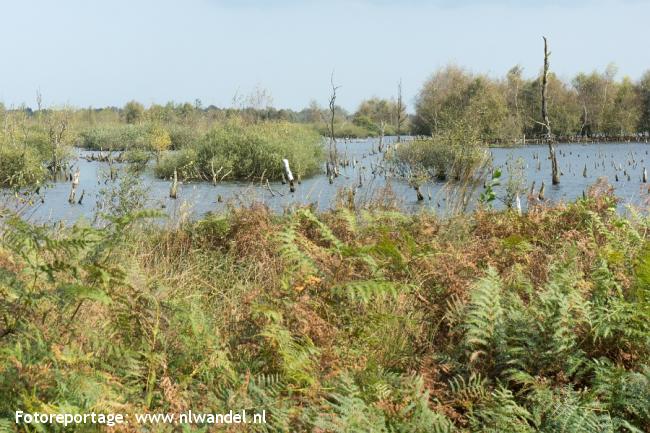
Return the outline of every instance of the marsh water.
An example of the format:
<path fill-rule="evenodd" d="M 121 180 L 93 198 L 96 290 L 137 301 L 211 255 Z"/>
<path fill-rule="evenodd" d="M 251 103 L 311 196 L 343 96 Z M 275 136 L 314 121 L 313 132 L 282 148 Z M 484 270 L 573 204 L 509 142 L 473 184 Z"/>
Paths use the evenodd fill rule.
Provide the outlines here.
<path fill-rule="evenodd" d="M 243 182 L 223 181 L 214 185 L 209 182 L 180 182 L 177 199 L 169 198 L 170 180 L 156 179 L 148 168 L 142 176 L 142 183 L 147 191 L 147 207 L 161 209 L 170 214 L 181 212 L 196 216 L 225 209 L 229 204 L 245 204 L 261 202 L 280 212 L 296 204 L 313 204 L 321 210 L 333 207 L 342 188 L 354 188 L 356 202 L 362 204 L 381 193 L 389 182 L 392 196 L 404 210 L 413 212 L 429 208 L 443 213 L 447 205 L 443 182 L 428 182 L 420 188 L 426 199 L 418 201 L 414 190 L 405 179 L 372 174 L 373 169 L 382 162 L 384 155 L 372 152 L 377 146 L 377 139 L 340 140 L 338 150 L 355 163 L 343 168 L 339 177 L 331 185 L 324 173 L 301 181 L 293 194 L 287 185 L 278 182 L 262 183 L 258 181 Z M 650 169 L 650 145 L 646 143 L 604 143 L 600 144 L 557 144 L 559 167 L 562 173 L 560 185 L 550 186 L 550 163 L 547 146 L 539 145 L 511 148 L 492 148 L 493 166 L 502 168 L 501 186 L 496 187 L 497 197 L 504 193 L 504 186 L 511 171 L 507 168 L 519 160 L 523 170 L 523 181 L 528 191 L 534 181 L 536 193 L 544 180 L 546 202 L 569 201 L 579 197 L 601 177 L 606 177 L 621 200 L 621 206 L 628 204 L 643 206 L 648 195 L 648 184 L 642 180 L 644 167 Z M 75 221 L 82 217 L 92 220 L 102 199 L 101 191 L 110 187 L 114 183 L 107 179 L 107 163 L 87 160 L 88 151 L 77 150 L 78 157 L 73 165 L 81 171 L 77 197 L 83 192 L 84 199 L 81 204 L 69 204 L 70 181 L 56 182 L 41 190 L 35 204 L 23 210 L 23 215 L 33 221 Z M 3 201 L 8 202 L 12 193 L 5 189 Z M 526 194 L 522 194 L 522 206 L 526 208 Z"/>

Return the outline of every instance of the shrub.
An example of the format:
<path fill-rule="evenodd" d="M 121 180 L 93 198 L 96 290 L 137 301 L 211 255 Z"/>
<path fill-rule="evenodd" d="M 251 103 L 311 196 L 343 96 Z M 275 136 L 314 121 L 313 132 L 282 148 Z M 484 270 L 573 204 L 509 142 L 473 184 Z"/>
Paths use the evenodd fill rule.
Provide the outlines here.
<path fill-rule="evenodd" d="M 274 122 L 246 123 L 239 119 L 234 119 L 215 126 L 193 148 L 186 148 L 175 154 L 168 154 L 161 160 L 156 169 L 157 176 L 170 177 L 175 168 L 184 179 L 211 179 L 213 173 L 227 174 L 236 179 L 250 179 L 263 176 L 270 179 L 280 179 L 282 175 L 282 159 L 288 159 L 294 175 L 303 177 L 312 175 L 319 171 L 324 155 L 321 139 L 314 130 L 306 126 L 282 122 Z"/>
<path fill-rule="evenodd" d="M 104 126 L 94 127 L 81 132 L 79 145 L 90 150 L 126 150 L 132 148 L 143 148 L 146 144 L 146 138 L 147 132 L 146 127 L 139 125 L 108 125 Z"/>
<path fill-rule="evenodd" d="M 201 170 L 197 162 L 197 153 L 195 149 L 191 148 L 185 148 L 178 151 L 172 151 L 167 153 L 159 160 L 154 169 L 155 175 L 161 178 L 169 178 L 173 176 L 174 170 L 177 170 L 178 176 L 182 179 L 203 179 Z"/>
<path fill-rule="evenodd" d="M 197 144 L 201 137 L 200 133 L 194 128 L 182 125 L 175 124 L 171 124 L 168 128 L 169 135 L 171 140 L 171 149 L 177 150 L 193 146 Z"/>
<path fill-rule="evenodd" d="M 476 137 L 470 129 L 465 132 L 465 128 L 460 127 L 455 129 L 446 131 L 427 139 L 421 139 L 400 143 L 395 149 L 392 159 L 402 170 L 441 180 L 464 180 L 472 177 L 487 162 L 489 155 L 486 148 L 477 141 Z"/>
<path fill-rule="evenodd" d="M 0 186 L 15 188 L 19 188 L 40 183 L 47 177 L 47 171 L 43 163 L 42 157 L 35 148 L 27 146 L 19 146 L 0 143 Z"/>

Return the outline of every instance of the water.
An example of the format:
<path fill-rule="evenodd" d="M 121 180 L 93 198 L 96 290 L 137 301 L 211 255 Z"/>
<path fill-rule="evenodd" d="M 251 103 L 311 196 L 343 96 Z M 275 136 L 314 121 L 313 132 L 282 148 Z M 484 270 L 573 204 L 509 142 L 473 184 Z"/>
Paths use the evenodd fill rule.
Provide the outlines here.
<path fill-rule="evenodd" d="M 290 193 L 288 185 L 277 182 L 270 182 L 271 194 L 266 183 L 224 181 L 216 185 L 206 182 L 186 182 L 180 184 L 176 201 L 169 198 L 170 181 L 154 178 L 149 169 L 143 176 L 143 182 L 150 189 L 148 206 L 162 209 L 171 214 L 183 211 L 199 216 L 209 211 L 223 210 L 231 203 L 263 202 L 276 211 L 281 211 L 295 204 L 313 204 L 320 210 L 332 208 L 340 188 L 358 187 L 360 171 L 363 186 L 357 189 L 356 198 L 359 203 L 371 199 L 387 182 L 383 176 L 373 176 L 372 169 L 384 159 L 380 154 L 371 154 L 377 143 L 376 139 L 339 141 L 339 152 L 358 162 L 355 167 L 350 166 L 342 169 L 341 174 L 331 186 L 324 174 L 303 180 L 294 193 Z M 545 199 L 550 202 L 570 201 L 580 196 L 600 177 L 607 177 L 623 204 L 644 205 L 649 186 L 641 181 L 644 167 L 650 168 L 650 145 L 642 143 L 562 144 L 557 145 L 559 168 L 562 174 L 560 185 L 552 186 L 550 180 L 550 163 L 547 145 L 537 145 L 515 148 L 491 148 L 494 166 L 503 168 L 502 184 L 508 179 L 507 164 L 520 158 L 523 160 L 525 180 L 528 189 L 534 181 L 537 191 L 543 180 L 546 185 Z M 33 221 L 77 221 L 81 216 L 91 220 L 96 212 L 100 190 L 109 186 L 110 182 L 106 183 L 107 164 L 84 159 L 88 152 L 80 150 L 75 165 L 81 170 L 77 197 L 84 191 L 83 204 L 68 204 L 70 182 L 56 182 L 43 191 L 37 204 L 24 211 L 23 215 Z M 420 188 L 426 199 L 418 203 L 414 189 L 403 179 L 391 178 L 390 185 L 401 207 L 411 212 L 428 207 L 442 213 L 446 205 L 442 182 L 430 182 Z M 4 190 L 1 203 L 11 201 L 9 192 Z M 503 195 L 503 186 L 496 188 L 498 196 Z M 528 205 L 522 195 L 523 208 Z M 582 175 L 586 164 L 587 176 Z M 614 181 L 617 174 L 620 181 Z"/>

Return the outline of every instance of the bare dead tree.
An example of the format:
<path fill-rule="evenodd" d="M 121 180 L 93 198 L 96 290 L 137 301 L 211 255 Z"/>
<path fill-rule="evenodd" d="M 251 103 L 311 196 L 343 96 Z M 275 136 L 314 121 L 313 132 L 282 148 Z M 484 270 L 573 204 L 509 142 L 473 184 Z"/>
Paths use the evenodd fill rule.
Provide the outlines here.
<path fill-rule="evenodd" d="M 37 111 L 40 113 L 42 109 L 42 94 L 39 88 L 36 93 Z"/>
<path fill-rule="evenodd" d="M 544 63 L 542 81 L 541 95 L 542 97 L 541 112 L 543 124 L 545 128 L 545 138 L 547 141 L 549 148 L 549 155 L 551 160 L 552 170 L 552 182 L 554 186 L 560 183 L 558 166 L 556 152 L 548 113 L 547 98 L 549 63 L 550 52 L 548 50 L 547 38 L 543 36 L 544 44 Z"/>
<path fill-rule="evenodd" d="M 332 174 L 336 177 L 338 177 L 338 153 L 335 134 L 335 122 L 336 104 L 337 90 L 341 87 L 334 84 L 334 72 L 331 73 L 331 94 L 329 102 L 330 115 L 329 124 L 329 130 L 330 140 L 329 153 L 328 176 Z"/>
<path fill-rule="evenodd" d="M 582 136 L 586 135 L 587 131 L 588 121 L 588 113 L 586 105 L 586 104 L 583 100 L 582 111 L 581 120 L 581 124 L 580 135 Z"/>
<path fill-rule="evenodd" d="M 59 160 L 59 152 L 68 130 L 70 118 L 69 110 L 65 109 L 63 110 L 50 113 L 46 118 L 48 133 L 51 149 L 51 156 L 52 160 L 50 164 L 50 170 L 54 175 L 63 169 L 62 164 Z"/>
<path fill-rule="evenodd" d="M 396 126 L 397 142 L 401 142 L 401 129 L 404 122 L 406 118 L 406 110 L 403 102 L 402 91 L 402 80 L 400 79 L 398 86 L 398 92 L 396 110 Z"/>
<path fill-rule="evenodd" d="M 382 119 L 379 121 L 380 133 L 378 145 L 378 151 L 380 154 L 383 150 L 383 144 L 385 133 L 386 120 Z"/>

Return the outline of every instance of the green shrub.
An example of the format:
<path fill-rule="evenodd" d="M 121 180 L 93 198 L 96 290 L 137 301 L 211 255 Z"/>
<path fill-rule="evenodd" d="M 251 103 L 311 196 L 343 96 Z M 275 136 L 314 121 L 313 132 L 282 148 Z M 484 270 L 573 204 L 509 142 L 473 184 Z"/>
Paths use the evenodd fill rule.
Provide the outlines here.
<path fill-rule="evenodd" d="M 441 180 L 463 180 L 471 177 L 481 167 L 485 164 L 488 159 L 489 154 L 484 146 L 478 143 L 471 133 L 465 134 L 457 130 L 447 131 L 430 138 L 403 142 L 396 146 L 391 159 L 403 170 L 413 173 L 426 173 L 429 177 Z"/>
<path fill-rule="evenodd" d="M 202 174 L 199 166 L 197 163 L 197 151 L 192 148 L 185 148 L 181 150 L 168 152 L 159 160 L 154 169 L 155 175 L 161 178 L 169 178 L 173 176 L 174 170 L 177 170 L 178 176 L 182 179 L 202 179 Z"/>
<path fill-rule="evenodd" d="M 361 138 L 374 137 L 379 135 L 378 129 L 368 127 L 365 125 L 360 125 L 350 122 L 339 123 L 335 123 L 334 128 L 335 137 L 340 138 Z M 320 134 L 326 137 L 330 136 L 329 125 L 324 123 L 317 123 L 315 126 Z M 386 131 L 386 135 L 389 135 Z"/>
<path fill-rule="evenodd" d="M 0 186 L 6 187 L 19 188 L 40 183 L 47 177 L 47 171 L 43 163 L 43 159 L 39 153 L 35 148 L 27 146 L 18 146 L 0 143 Z"/>
<path fill-rule="evenodd" d="M 248 179 L 263 176 L 270 179 L 280 179 L 282 175 L 282 159 L 288 159 L 294 175 L 303 177 L 315 174 L 320 169 L 324 154 L 321 138 L 314 130 L 306 126 L 284 122 L 265 122 L 249 124 L 235 118 L 213 127 L 194 147 L 185 148 L 178 153 L 165 155 L 156 168 L 157 175 L 161 177 L 170 177 L 175 168 L 181 177 L 187 179 L 211 179 L 214 172 L 221 176 L 229 173 L 229 178 Z"/>
<path fill-rule="evenodd" d="M 201 137 L 200 132 L 195 128 L 182 125 L 172 124 L 167 128 L 171 139 L 171 149 L 177 150 L 193 146 L 195 146 Z"/>
<path fill-rule="evenodd" d="M 133 148 L 146 148 L 148 145 L 148 127 L 145 125 L 109 125 L 105 126 L 94 127 L 81 132 L 79 139 L 80 146 L 90 150 L 125 150 Z"/>

